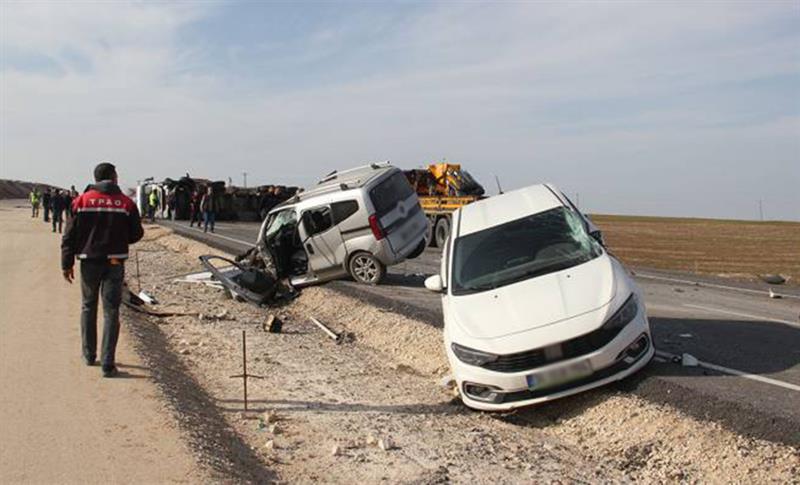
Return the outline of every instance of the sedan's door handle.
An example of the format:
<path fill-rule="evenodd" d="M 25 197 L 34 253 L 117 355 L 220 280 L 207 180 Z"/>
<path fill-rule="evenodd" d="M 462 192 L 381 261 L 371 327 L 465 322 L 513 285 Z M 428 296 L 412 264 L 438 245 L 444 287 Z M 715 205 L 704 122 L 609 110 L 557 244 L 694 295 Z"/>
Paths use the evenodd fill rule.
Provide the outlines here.
<path fill-rule="evenodd" d="M 313 247 L 311 244 L 306 244 L 307 252 L 310 254 L 315 254 Z"/>

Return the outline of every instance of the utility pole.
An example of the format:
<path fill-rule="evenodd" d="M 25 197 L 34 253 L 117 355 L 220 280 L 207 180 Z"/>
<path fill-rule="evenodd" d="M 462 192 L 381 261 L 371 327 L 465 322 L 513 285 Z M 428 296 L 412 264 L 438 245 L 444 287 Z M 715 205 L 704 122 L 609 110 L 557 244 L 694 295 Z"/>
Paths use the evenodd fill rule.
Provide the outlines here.
<path fill-rule="evenodd" d="M 759 199 L 758 201 L 759 213 L 760 219 L 763 223 L 764 219 L 763 206 L 762 199 Z"/>
<path fill-rule="evenodd" d="M 247 171 L 243 172 L 244 185 L 242 186 L 245 188 L 247 188 Z"/>

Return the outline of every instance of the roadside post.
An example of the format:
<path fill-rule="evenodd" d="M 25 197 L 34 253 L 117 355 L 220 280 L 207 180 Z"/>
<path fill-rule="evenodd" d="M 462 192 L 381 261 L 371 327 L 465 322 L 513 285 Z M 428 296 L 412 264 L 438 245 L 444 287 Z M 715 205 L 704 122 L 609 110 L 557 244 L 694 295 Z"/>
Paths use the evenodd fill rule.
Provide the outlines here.
<path fill-rule="evenodd" d="M 243 351 L 242 358 L 243 369 L 242 374 L 230 376 L 230 378 L 241 378 L 243 381 L 243 394 L 244 412 L 248 411 L 248 399 L 247 382 L 248 378 L 258 379 L 262 379 L 266 378 L 263 376 L 248 374 L 247 369 L 246 332 L 245 330 L 242 330 L 242 347 Z"/>

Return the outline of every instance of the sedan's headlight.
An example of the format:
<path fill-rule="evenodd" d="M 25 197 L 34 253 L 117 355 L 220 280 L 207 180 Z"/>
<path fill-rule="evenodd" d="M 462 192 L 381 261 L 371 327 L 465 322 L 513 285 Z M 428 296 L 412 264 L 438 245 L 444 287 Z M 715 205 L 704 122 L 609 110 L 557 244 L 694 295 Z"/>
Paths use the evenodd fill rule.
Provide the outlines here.
<path fill-rule="evenodd" d="M 625 302 L 615 313 L 615 314 L 603 324 L 602 328 L 608 330 L 617 330 L 622 328 L 633 320 L 636 316 L 638 312 L 638 302 L 635 294 L 631 294 L 629 298 Z"/>
<path fill-rule="evenodd" d="M 458 359 L 467 364 L 477 366 L 482 366 L 498 359 L 497 355 L 465 347 L 452 342 L 451 347 Z"/>

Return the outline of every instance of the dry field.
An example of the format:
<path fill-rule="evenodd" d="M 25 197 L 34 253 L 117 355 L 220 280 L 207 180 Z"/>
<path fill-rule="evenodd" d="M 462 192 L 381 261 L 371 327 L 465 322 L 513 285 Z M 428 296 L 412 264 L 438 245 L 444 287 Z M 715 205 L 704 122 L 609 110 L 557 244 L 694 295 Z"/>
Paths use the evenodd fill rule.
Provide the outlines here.
<path fill-rule="evenodd" d="M 630 216 L 592 215 L 592 220 L 600 227 L 611 250 L 628 264 L 633 266 L 682 271 L 738 279 L 752 280 L 763 274 L 779 274 L 790 277 L 789 284 L 800 285 L 800 223 L 790 222 L 770 222 Z"/>

